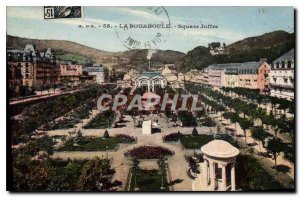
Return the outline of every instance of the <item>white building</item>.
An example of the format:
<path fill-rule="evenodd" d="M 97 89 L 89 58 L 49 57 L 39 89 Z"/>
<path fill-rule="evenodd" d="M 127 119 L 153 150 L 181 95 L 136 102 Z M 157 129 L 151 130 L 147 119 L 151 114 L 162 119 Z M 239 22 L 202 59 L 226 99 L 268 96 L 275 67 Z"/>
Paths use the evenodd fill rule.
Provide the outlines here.
<path fill-rule="evenodd" d="M 274 61 L 271 66 L 271 70 L 269 75 L 270 83 L 270 95 L 275 97 L 288 99 L 289 100 L 293 100 L 294 98 L 294 49 L 292 49 L 292 50 L 286 53 Z"/>
<path fill-rule="evenodd" d="M 161 72 L 153 71 L 147 71 L 149 72 L 144 72 L 136 78 L 135 85 L 136 87 L 140 87 L 144 89 L 149 92 L 154 92 L 156 87 L 163 88 L 166 86 L 167 86 L 167 80 L 159 73 Z"/>
<path fill-rule="evenodd" d="M 90 67 L 86 67 L 85 66 L 84 71 L 88 73 L 88 75 L 93 76 L 93 80 L 98 84 L 101 84 L 109 82 L 109 71 L 107 67 L 101 64 L 94 64 L 94 65 Z"/>

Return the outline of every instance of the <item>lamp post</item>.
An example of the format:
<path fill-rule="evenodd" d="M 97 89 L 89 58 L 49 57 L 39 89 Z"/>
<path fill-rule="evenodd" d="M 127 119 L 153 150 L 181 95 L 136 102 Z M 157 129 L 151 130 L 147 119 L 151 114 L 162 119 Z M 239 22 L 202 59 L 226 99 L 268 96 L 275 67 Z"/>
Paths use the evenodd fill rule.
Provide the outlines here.
<path fill-rule="evenodd" d="M 196 157 L 197 156 L 196 149 L 196 148 L 198 144 L 196 141 L 194 144 L 194 156 Z"/>
<path fill-rule="evenodd" d="M 108 146 L 106 146 L 106 158 L 108 161 Z"/>
<path fill-rule="evenodd" d="M 165 162 L 165 158 L 163 158 L 159 160 L 159 166 L 160 168 L 158 172 L 161 176 L 162 180 L 162 185 L 160 189 L 163 190 L 165 190 L 164 183 L 164 176 L 166 171 L 167 163 Z"/>

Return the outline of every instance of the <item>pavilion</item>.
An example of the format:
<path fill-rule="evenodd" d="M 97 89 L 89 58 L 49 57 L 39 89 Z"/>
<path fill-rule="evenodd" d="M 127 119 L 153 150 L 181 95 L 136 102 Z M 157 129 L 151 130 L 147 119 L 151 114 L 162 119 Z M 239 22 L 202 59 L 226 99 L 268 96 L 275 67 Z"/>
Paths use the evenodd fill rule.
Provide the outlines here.
<path fill-rule="evenodd" d="M 229 143 L 223 140 L 214 140 L 201 147 L 201 152 L 202 150 L 204 162 L 200 164 L 200 172 L 195 180 L 192 185 L 193 191 L 236 191 L 235 174 L 235 164 L 236 158 L 240 151 Z"/>
<path fill-rule="evenodd" d="M 161 75 L 160 72 L 154 71 L 147 71 L 149 72 L 144 72 L 136 78 L 135 85 L 136 88 L 139 87 L 146 89 L 147 92 L 155 92 L 155 88 L 159 87 L 160 88 L 165 88 L 163 87 L 167 86 L 167 81 L 164 76 Z"/>

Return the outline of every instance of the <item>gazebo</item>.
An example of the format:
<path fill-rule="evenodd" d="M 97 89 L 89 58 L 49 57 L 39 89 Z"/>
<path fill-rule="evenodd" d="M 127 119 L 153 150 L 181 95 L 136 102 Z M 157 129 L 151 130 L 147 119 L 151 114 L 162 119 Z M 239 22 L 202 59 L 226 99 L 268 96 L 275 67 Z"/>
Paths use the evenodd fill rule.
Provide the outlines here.
<path fill-rule="evenodd" d="M 193 190 L 196 191 L 229 191 L 227 190 L 236 191 L 235 176 L 235 161 L 240 151 L 229 143 L 223 140 L 214 140 L 201 147 L 201 152 L 202 150 L 204 162 L 200 164 L 200 173 L 195 180 L 193 184 Z"/>

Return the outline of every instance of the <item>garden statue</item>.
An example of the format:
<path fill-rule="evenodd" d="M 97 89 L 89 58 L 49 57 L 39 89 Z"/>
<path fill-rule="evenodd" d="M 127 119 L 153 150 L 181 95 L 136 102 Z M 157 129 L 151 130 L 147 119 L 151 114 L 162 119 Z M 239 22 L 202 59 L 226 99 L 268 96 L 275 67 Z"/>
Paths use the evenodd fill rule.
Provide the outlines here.
<path fill-rule="evenodd" d="M 73 136 L 73 142 L 74 142 L 73 146 L 80 146 L 78 144 L 82 139 L 82 134 L 81 130 L 78 130 L 78 131 L 75 136 L 74 138 Z"/>

